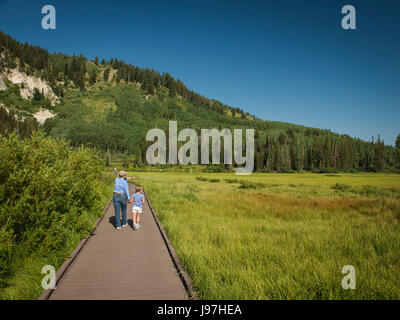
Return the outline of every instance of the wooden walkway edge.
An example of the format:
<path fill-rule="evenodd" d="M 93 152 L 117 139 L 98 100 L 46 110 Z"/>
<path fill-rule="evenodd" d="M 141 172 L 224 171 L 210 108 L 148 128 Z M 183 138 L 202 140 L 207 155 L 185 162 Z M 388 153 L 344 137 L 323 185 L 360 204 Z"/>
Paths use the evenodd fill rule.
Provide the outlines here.
<path fill-rule="evenodd" d="M 50 300 L 54 299 L 69 300 L 149 300 L 166 300 L 199 299 L 193 287 L 192 281 L 181 263 L 146 194 L 146 200 L 143 211 L 141 224 L 142 228 L 138 230 L 131 229 L 131 204 L 127 209 L 127 215 L 129 226 L 117 231 L 114 226 L 114 209 L 111 200 L 106 207 L 103 216 L 97 220 L 95 228 L 87 238 L 83 240 L 59 269 L 56 274 L 56 289 L 44 290 L 38 300 Z M 133 193 L 134 185 L 130 184 L 130 189 Z"/>

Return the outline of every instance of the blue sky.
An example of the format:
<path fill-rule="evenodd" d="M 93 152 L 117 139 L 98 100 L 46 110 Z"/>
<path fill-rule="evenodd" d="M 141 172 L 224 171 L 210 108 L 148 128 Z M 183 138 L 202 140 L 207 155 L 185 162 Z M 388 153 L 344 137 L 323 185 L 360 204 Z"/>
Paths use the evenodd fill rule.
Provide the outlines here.
<path fill-rule="evenodd" d="M 40 45 L 48 50 L 108 59 L 114 57 L 136 65 L 170 73 L 196 92 L 235 107 L 239 107 L 263 119 L 281 121 L 328 129 L 367 140 L 380 133 L 386 144 L 393 144 L 400 130 L 400 2 L 396 0 L 333 0 L 232 1 L 218 0 L 74 1 L 0 0 L 0 29 L 20 41 Z M 47 32 L 41 28 L 41 7 L 47 4 L 53 4 L 57 11 L 57 30 Z M 357 30 L 342 30 L 341 25 L 341 8 L 347 4 L 354 5 L 357 15 Z"/>

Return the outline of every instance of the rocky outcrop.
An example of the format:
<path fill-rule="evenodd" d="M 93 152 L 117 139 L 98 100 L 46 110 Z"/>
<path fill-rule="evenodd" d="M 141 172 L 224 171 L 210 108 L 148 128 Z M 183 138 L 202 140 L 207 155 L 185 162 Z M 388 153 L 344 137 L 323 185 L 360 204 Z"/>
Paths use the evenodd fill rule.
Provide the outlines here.
<path fill-rule="evenodd" d="M 31 117 L 31 116 L 37 120 L 37 122 L 41 124 L 42 125 L 47 121 L 45 120 L 52 118 L 56 116 L 57 115 L 52 113 L 48 110 L 46 109 L 42 109 L 34 114 L 33 114 L 26 111 L 22 111 L 24 112 L 26 116 Z M 14 116 L 16 120 L 25 120 L 26 117 L 21 115 L 16 115 Z M 4 104 L 0 103 L 0 108 L 2 108 L 9 114 L 10 111 Z M 15 111 L 12 107 L 11 109 Z"/>
<path fill-rule="evenodd" d="M 22 98 L 27 99 L 32 99 L 33 97 L 35 88 L 39 90 L 39 92 L 43 93 L 45 97 L 49 99 L 53 106 L 59 102 L 59 97 L 55 95 L 53 91 L 46 81 L 45 81 L 40 78 L 29 75 L 16 69 L 11 69 L 13 70 L 8 70 L 4 72 L 0 77 L 0 86 L 1 88 L 2 76 L 14 84 L 20 85 L 20 94 Z"/>
<path fill-rule="evenodd" d="M 33 116 L 39 123 L 43 125 L 47 119 L 53 118 L 57 115 L 50 112 L 50 111 L 46 109 L 42 109 L 42 110 L 34 114 L 33 115 Z"/>

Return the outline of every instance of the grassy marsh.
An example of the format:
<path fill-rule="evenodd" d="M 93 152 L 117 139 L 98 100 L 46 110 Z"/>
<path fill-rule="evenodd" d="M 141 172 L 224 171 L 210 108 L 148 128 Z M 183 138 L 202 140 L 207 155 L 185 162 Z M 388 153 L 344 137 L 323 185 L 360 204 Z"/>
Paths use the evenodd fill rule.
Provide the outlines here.
<path fill-rule="evenodd" d="M 240 177 L 230 174 L 212 174 L 159 172 L 161 173 L 142 172 L 137 174 L 138 182 L 145 187 L 160 218 L 180 258 L 191 276 L 202 299 L 400 299 L 400 180 L 398 175 L 382 174 L 256 174 Z M 353 265 L 356 270 L 356 290 L 344 290 L 340 284 L 344 276 L 341 272 L 344 265 Z"/>

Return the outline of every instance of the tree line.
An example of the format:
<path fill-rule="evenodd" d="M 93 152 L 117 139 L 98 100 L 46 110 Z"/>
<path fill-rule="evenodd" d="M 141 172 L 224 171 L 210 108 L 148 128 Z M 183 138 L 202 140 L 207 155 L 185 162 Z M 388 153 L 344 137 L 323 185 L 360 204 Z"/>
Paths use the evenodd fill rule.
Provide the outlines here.
<path fill-rule="evenodd" d="M 0 134 L 6 135 L 10 134 L 15 131 L 18 137 L 22 138 L 28 138 L 32 133 L 38 129 L 38 122 L 33 118 L 27 118 L 23 120 L 19 117 L 11 110 L 7 111 L 5 108 L 0 106 Z"/>
<path fill-rule="evenodd" d="M 332 134 L 324 135 L 316 135 L 308 136 L 300 134 L 296 134 L 293 130 L 289 130 L 276 137 L 268 135 L 263 140 L 256 131 L 255 158 L 255 171 L 276 172 L 307 171 L 318 172 L 352 171 L 380 172 L 386 170 L 400 170 L 400 145 L 394 148 L 390 146 L 385 146 L 379 135 L 376 141 L 366 142 L 359 139 L 352 138 L 347 135 L 336 135 Z"/>

